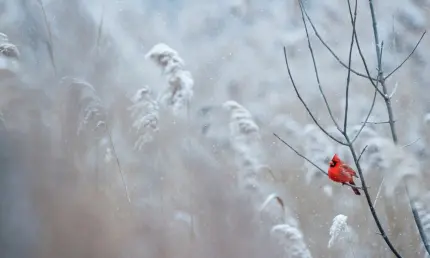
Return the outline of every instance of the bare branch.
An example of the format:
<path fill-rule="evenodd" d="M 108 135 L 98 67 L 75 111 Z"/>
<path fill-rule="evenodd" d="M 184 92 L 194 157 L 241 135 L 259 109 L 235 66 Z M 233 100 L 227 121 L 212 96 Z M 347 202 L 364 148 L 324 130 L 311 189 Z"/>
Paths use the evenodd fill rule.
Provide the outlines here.
<path fill-rule="evenodd" d="M 374 124 L 376 125 L 381 124 L 388 124 L 391 122 L 387 121 L 379 122 L 369 121 L 365 121 L 361 123 L 366 124 Z M 398 121 L 396 120 L 392 122 L 394 122 L 394 123 Z"/>
<path fill-rule="evenodd" d="M 404 63 L 406 63 L 409 59 L 414 53 L 420 44 L 422 40 L 426 33 L 426 31 L 424 31 L 419 40 L 409 55 L 405 58 L 403 62 L 399 65 L 391 72 L 386 76 L 385 75 L 384 80 L 388 79 L 391 75 L 393 75 L 396 71 L 402 67 Z"/>
<path fill-rule="evenodd" d="M 299 156 L 304 159 L 316 168 L 322 173 L 328 176 L 328 173 L 321 168 L 313 162 L 308 158 L 302 154 L 289 144 L 284 140 L 281 138 L 275 133 L 272 134 L 277 138 L 283 143 L 287 146 Z"/>
<path fill-rule="evenodd" d="M 365 58 L 360 46 L 360 44 L 357 33 L 355 33 L 355 39 L 358 51 L 360 56 L 362 60 L 363 65 L 365 69 L 367 76 L 363 76 L 366 78 L 368 78 L 371 83 L 374 87 L 377 92 L 382 96 L 385 97 L 384 93 L 378 88 L 378 85 L 380 78 L 376 79 L 372 78 L 372 76 L 370 74 L 366 59 Z M 353 24 L 355 23 L 356 15 L 356 10 L 355 8 L 355 13 L 353 16 L 350 3 L 348 0 L 348 6 L 350 17 L 351 23 Z M 379 56 L 379 60 L 382 60 L 382 51 L 381 51 L 381 55 Z M 383 43 L 382 41 L 381 49 L 383 48 Z M 375 82 L 376 80 L 376 84 Z"/>
<path fill-rule="evenodd" d="M 375 90 L 374 95 L 373 97 L 371 106 L 367 115 L 364 122 L 363 121 L 362 125 L 356 135 L 352 140 L 351 142 L 354 143 L 357 139 L 366 125 L 368 122 L 369 124 L 368 119 L 369 119 L 375 105 L 376 101 L 377 94 L 377 90 Z"/>
<path fill-rule="evenodd" d="M 394 88 L 392 92 L 389 96 L 390 99 L 392 99 L 392 98 L 396 92 L 398 87 L 398 82 L 396 82 Z"/>
<path fill-rule="evenodd" d="M 357 33 L 355 33 L 355 42 L 357 46 L 358 52 L 360 55 L 360 57 L 367 75 L 366 79 L 367 77 L 373 86 L 378 92 L 382 97 L 384 93 L 378 88 L 378 84 L 379 80 L 378 81 L 377 79 L 375 84 L 375 79 L 372 78 L 370 74 L 366 59 L 364 56 L 363 51 L 362 51 L 360 46 L 360 42 L 358 39 Z M 350 14 L 351 16 L 351 12 L 350 10 Z"/>
<path fill-rule="evenodd" d="M 357 162 L 360 162 L 362 156 L 366 150 L 368 146 L 369 145 L 366 145 L 361 152 L 357 160 Z"/>
<path fill-rule="evenodd" d="M 376 82 L 376 84 L 371 80 L 370 80 L 372 84 L 374 84 L 374 88 L 375 90 L 371 106 L 363 124 L 360 128 L 356 135 L 351 142 L 354 143 L 358 138 L 364 128 L 365 127 L 370 116 L 373 111 L 376 101 L 378 91 L 381 95 L 382 94 L 378 87 L 379 81 Z M 357 35 L 358 34 L 355 34 L 355 38 L 358 50 L 362 59 L 363 64 L 365 67 L 367 72 L 369 71 L 368 70 L 366 62 L 364 56 L 361 51 L 361 49 L 359 45 L 359 41 Z M 351 19 L 351 22 L 353 22 L 353 18 L 350 4 L 349 0 L 347 0 L 348 2 L 348 6 Z M 381 61 L 382 57 L 382 50 L 381 52 L 381 53 L 378 58 L 379 58 L 378 64 Z M 382 48 L 383 50 L 383 41 L 382 43 Z"/>
<path fill-rule="evenodd" d="M 377 26 L 377 22 L 374 10 L 373 4 L 373 0 L 369 0 L 369 6 L 371 13 L 372 20 L 372 24 L 374 35 L 375 45 L 376 55 L 378 63 L 378 72 L 381 73 L 382 73 L 381 60 L 381 51 L 379 43 L 379 36 Z M 376 79 L 380 80 L 381 78 L 379 77 Z"/>
<path fill-rule="evenodd" d="M 305 9 L 303 7 L 303 11 L 307 18 L 315 34 L 320 41 L 332 55 L 344 68 L 349 69 L 350 69 L 352 73 L 356 74 L 358 76 L 365 78 L 371 78 L 371 80 L 376 81 L 376 79 L 371 77 L 367 72 L 367 75 L 356 71 L 356 70 L 353 69 L 348 67 L 348 65 L 343 62 L 338 56 L 330 47 L 321 36 L 315 26 L 310 17 L 307 13 Z M 302 0 L 298 0 L 301 2 L 302 2 Z"/>
<path fill-rule="evenodd" d="M 311 44 L 307 26 L 303 10 L 304 8 L 302 4 L 302 1 L 299 1 L 299 2 L 301 13 L 303 23 L 306 34 L 308 45 L 309 50 L 311 55 L 315 74 L 318 86 L 321 96 L 322 96 L 330 116 L 337 129 L 341 132 L 342 132 L 332 113 L 331 109 L 329 105 L 326 97 L 322 88 L 322 87 L 319 76 L 318 69 L 316 63 L 315 57 L 312 46 Z"/>
<path fill-rule="evenodd" d="M 131 203 L 131 199 L 130 198 L 127 184 L 125 180 L 123 171 L 120 164 L 119 158 L 117 154 L 111 133 L 110 129 L 107 123 L 107 121 L 103 122 L 99 122 L 99 124 L 103 124 L 105 126 L 106 132 L 108 135 L 110 144 L 114 155 L 116 159 L 116 161 L 118 168 L 122 181 L 125 191 L 128 202 Z M 99 126 L 101 125 L 96 125 Z"/>
<path fill-rule="evenodd" d="M 354 44 L 354 40 L 356 32 L 356 28 L 357 8 L 357 0 L 355 2 L 355 6 L 354 15 L 351 22 L 352 22 L 352 34 L 349 52 L 348 63 L 348 69 L 346 86 L 345 101 L 344 122 L 344 127 L 343 132 L 347 133 L 347 123 L 348 117 L 349 91 L 350 83 L 351 69 L 352 53 Z M 350 8 L 350 3 L 348 0 L 349 10 Z"/>
<path fill-rule="evenodd" d="M 398 139 L 395 126 L 395 120 L 392 107 L 391 100 L 388 95 L 387 90 L 387 88 L 384 80 L 381 80 L 381 83 L 384 94 L 383 97 L 385 101 L 386 106 L 388 115 L 388 120 L 390 127 L 392 138 L 394 143 L 396 144 L 398 143 Z M 379 77 L 381 78 L 383 74 L 384 73 L 380 72 Z"/>
<path fill-rule="evenodd" d="M 53 50 L 53 43 L 51 30 L 49 25 L 45 9 L 42 0 L 37 0 L 37 1 L 41 8 L 44 19 L 44 21 L 46 28 L 48 36 L 48 40 L 46 42 L 48 50 L 48 52 L 50 57 L 51 63 L 53 67 L 55 75 L 57 75 L 57 70 L 56 66 L 55 61 Z"/>
<path fill-rule="evenodd" d="M 362 51 L 358 37 L 357 33 L 355 33 L 355 39 L 358 51 L 364 67 L 368 78 L 370 82 L 373 86 L 378 92 L 382 97 L 385 94 L 378 88 L 378 84 L 380 79 L 378 76 L 375 84 L 375 79 L 372 78 L 368 67 L 367 62 Z M 351 9 L 350 4 L 348 4 L 351 23 L 353 18 Z M 379 60 L 382 60 L 382 53 L 379 57 Z"/>
<path fill-rule="evenodd" d="M 95 47 L 98 52 L 99 46 L 100 48 L 100 43 L 102 35 L 104 22 L 105 8 L 105 6 L 107 5 L 103 4 L 102 9 L 102 11 L 99 24 L 98 27 L 96 42 L 96 43 Z"/>
<path fill-rule="evenodd" d="M 421 138 L 420 137 L 411 142 L 401 147 L 403 148 L 408 147 L 419 141 Z"/>
<path fill-rule="evenodd" d="M 384 184 L 385 177 L 384 177 L 381 182 L 379 188 L 378 186 L 378 191 L 376 195 L 375 200 L 373 204 L 374 207 L 376 207 L 377 200 L 379 199 L 380 193 L 382 188 L 383 182 Z"/>
<path fill-rule="evenodd" d="M 348 69 L 353 73 L 361 77 L 363 77 L 369 79 L 372 84 L 376 89 L 381 96 L 383 96 L 384 95 L 382 91 L 377 87 L 377 83 L 374 82 L 379 80 L 373 78 L 370 74 L 368 66 L 363 53 L 361 49 L 357 34 L 356 32 L 355 34 L 355 38 L 356 44 L 366 72 L 366 74 L 364 74 L 360 73 L 349 67 L 343 62 L 340 59 L 321 37 L 313 23 L 310 17 L 307 13 L 305 9 L 302 10 L 305 14 L 314 31 L 315 34 L 320 41 L 329 51 L 338 62 L 344 67 Z M 352 13 L 350 9 L 350 14 L 352 20 Z M 299 0 L 300 2 L 303 0 Z"/>
<path fill-rule="evenodd" d="M 380 233 L 376 231 L 372 230 L 372 233 L 377 235 L 382 236 L 381 233 Z"/>
<path fill-rule="evenodd" d="M 405 188 L 410 204 L 414 219 L 416 225 L 420 235 L 421 239 L 428 254 L 430 255 L 430 242 L 429 242 L 425 231 L 424 230 L 421 219 L 419 215 L 417 207 L 414 201 L 410 198 L 408 189 L 406 185 L 405 184 Z"/>
<path fill-rule="evenodd" d="M 283 48 L 284 52 L 284 56 L 289 77 L 295 91 L 299 99 L 305 108 L 315 124 L 329 137 L 334 141 L 342 145 L 344 145 L 346 144 L 337 139 L 325 130 L 319 123 L 316 119 L 303 99 L 298 91 L 297 87 L 293 78 L 290 68 L 286 51 L 286 49 L 285 47 Z"/>

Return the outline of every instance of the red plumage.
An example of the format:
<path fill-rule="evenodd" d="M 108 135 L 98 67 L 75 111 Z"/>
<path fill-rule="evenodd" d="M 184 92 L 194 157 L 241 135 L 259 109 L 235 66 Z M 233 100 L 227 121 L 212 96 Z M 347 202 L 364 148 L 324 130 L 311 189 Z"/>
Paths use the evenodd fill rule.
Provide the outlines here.
<path fill-rule="evenodd" d="M 337 154 L 335 154 L 329 164 L 328 175 L 331 180 L 336 182 L 343 183 L 341 184 L 347 183 L 351 185 L 355 185 L 353 178 L 354 177 L 358 177 L 356 173 L 352 168 L 347 165 L 339 158 Z M 361 195 L 358 188 L 356 187 L 351 186 L 353 191 L 357 195 Z"/>

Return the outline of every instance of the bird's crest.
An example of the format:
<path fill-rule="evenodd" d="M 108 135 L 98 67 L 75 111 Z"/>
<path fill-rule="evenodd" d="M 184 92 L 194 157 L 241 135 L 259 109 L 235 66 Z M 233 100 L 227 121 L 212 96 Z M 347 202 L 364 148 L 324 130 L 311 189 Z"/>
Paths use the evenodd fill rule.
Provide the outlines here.
<path fill-rule="evenodd" d="M 341 162 L 341 161 L 337 154 L 335 154 L 329 163 L 330 168 L 331 167 L 334 167 Z"/>
<path fill-rule="evenodd" d="M 338 155 L 336 154 L 335 153 L 332 159 L 332 161 L 336 161 L 337 162 L 341 161 Z"/>

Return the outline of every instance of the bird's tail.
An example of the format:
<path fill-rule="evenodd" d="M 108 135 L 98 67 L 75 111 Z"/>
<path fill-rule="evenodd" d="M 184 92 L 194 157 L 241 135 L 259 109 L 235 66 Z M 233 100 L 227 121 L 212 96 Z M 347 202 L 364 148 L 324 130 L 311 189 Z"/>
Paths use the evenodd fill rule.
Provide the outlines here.
<path fill-rule="evenodd" d="M 352 187 L 352 189 L 356 195 L 361 195 L 361 193 L 360 193 L 358 188 L 356 187 Z M 351 180 L 349 183 L 349 184 L 354 185 L 355 185 L 354 181 Z"/>

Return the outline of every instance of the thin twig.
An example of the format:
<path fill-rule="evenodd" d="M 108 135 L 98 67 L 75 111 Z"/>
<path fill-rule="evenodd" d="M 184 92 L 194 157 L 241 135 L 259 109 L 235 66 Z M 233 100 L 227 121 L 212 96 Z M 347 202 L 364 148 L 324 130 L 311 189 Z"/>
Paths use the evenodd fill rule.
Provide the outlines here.
<path fill-rule="evenodd" d="M 370 117 L 373 110 L 376 102 L 377 92 L 375 89 L 374 95 L 372 101 L 371 108 L 370 106 L 369 112 L 368 112 L 364 122 L 363 123 L 355 136 L 352 141 L 353 144 L 358 138 L 361 133 L 368 122 L 367 121 Z"/>
<path fill-rule="evenodd" d="M 374 125 L 383 124 L 388 124 L 391 122 L 387 121 L 378 122 L 370 121 L 361 122 L 364 124 L 376 124 Z M 395 120 L 394 122 L 396 122 Z"/>
<path fill-rule="evenodd" d="M 415 46 L 409 55 L 405 58 L 403 62 L 399 65 L 391 72 L 386 76 L 385 75 L 384 80 L 388 79 L 391 75 L 393 75 L 397 70 L 401 68 L 406 61 L 412 56 L 418 47 L 426 33 L 426 31 L 424 31 L 419 40 L 416 44 Z"/>
<path fill-rule="evenodd" d="M 398 139 L 395 127 L 395 120 L 392 108 L 391 100 L 387 94 L 387 90 L 386 88 L 385 81 L 381 81 L 382 89 L 383 87 L 384 97 L 385 101 L 388 115 L 389 119 L 389 123 L 392 137 L 394 143 L 397 144 L 398 140 Z"/>
<path fill-rule="evenodd" d="M 131 200 L 129 194 L 128 187 L 125 181 L 124 174 L 120 164 L 119 158 L 117 154 L 113 140 L 107 121 L 103 122 L 101 122 L 105 125 L 106 131 L 108 135 L 111 147 L 114 155 L 116 159 L 116 161 L 121 177 L 122 181 L 125 191 L 128 202 L 131 203 Z"/>
<path fill-rule="evenodd" d="M 283 48 L 284 52 L 284 56 L 286 65 L 290 80 L 297 95 L 299 99 L 305 108 L 315 124 L 329 137 L 334 141 L 342 145 L 344 145 L 346 144 L 337 139 L 325 130 L 320 124 L 312 113 L 307 105 L 303 99 L 298 91 L 297 87 L 293 78 L 290 68 L 286 51 L 286 47 Z"/>
<path fill-rule="evenodd" d="M 356 32 L 356 28 L 357 8 L 357 0 L 355 0 L 355 6 L 354 15 L 351 22 L 352 22 L 352 34 L 349 52 L 348 63 L 348 69 L 346 86 L 345 99 L 344 121 L 344 128 L 343 130 L 346 134 L 347 130 L 348 111 L 349 105 L 349 91 L 350 83 L 351 71 L 352 53 L 354 44 L 354 40 Z M 350 3 L 348 0 L 348 5 L 350 9 Z"/>
<path fill-rule="evenodd" d="M 368 146 L 369 145 L 366 145 L 361 152 L 357 160 L 357 162 L 360 162 L 362 156 L 366 150 Z"/>
<path fill-rule="evenodd" d="M 103 4 L 102 9 L 101 17 L 100 20 L 97 33 L 96 43 L 95 47 L 98 54 L 98 52 L 99 48 L 103 30 L 104 19 L 105 11 L 105 4 Z"/>
<path fill-rule="evenodd" d="M 356 45 L 361 59 L 367 75 L 367 78 L 373 86 L 378 92 L 382 97 L 383 95 L 383 93 L 378 87 L 379 80 L 376 80 L 371 77 L 369 69 L 367 63 L 366 59 L 361 48 L 359 39 L 357 34 L 356 32 L 355 37 Z M 352 18 L 352 12 L 350 8 L 349 9 L 350 14 L 351 20 Z M 378 57 L 381 59 L 382 55 Z"/>
<path fill-rule="evenodd" d="M 408 147 L 419 141 L 421 138 L 420 137 L 411 142 L 407 144 L 402 146 L 402 148 Z"/>
<path fill-rule="evenodd" d="M 376 55 L 378 63 L 378 72 L 381 73 L 382 73 L 382 71 L 380 63 L 380 59 L 381 53 L 379 43 L 379 36 L 377 27 L 377 23 L 376 16 L 374 10 L 373 4 L 373 0 L 369 0 L 369 6 L 371 14 L 372 20 L 372 24 L 374 35 L 375 45 Z M 379 81 L 381 78 L 378 77 L 377 80 Z"/>
<path fill-rule="evenodd" d="M 308 44 L 309 52 L 310 52 L 313 64 L 315 75 L 320 93 L 325 103 L 325 105 L 327 109 L 331 119 L 336 127 L 340 132 L 342 132 L 337 122 L 334 117 L 326 97 L 322 88 L 322 87 L 319 76 L 318 69 L 316 63 L 315 57 L 311 43 L 308 31 L 307 25 L 305 20 L 305 16 L 303 10 L 304 8 L 302 4 L 302 1 L 299 1 L 300 8 L 301 12 L 302 20 L 306 34 Z M 348 61 L 351 63 L 351 60 Z M 352 48 L 351 51 L 352 53 Z"/>
<path fill-rule="evenodd" d="M 354 143 L 358 138 L 362 131 L 366 125 L 373 111 L 376 101 L 377 94 L 379 91 L 378 87 L 379 81 L 377 81 L 375 86 L 374 87 L 375 90 L 371 106 L 363 124 L 362 125 L 356 135 L 352 140 L 351 142 Z M 360 52 L 360 49 L 358 45 L 358 40 L 356 37 L 357 47 L 359 50 Z M 367 64 L 366 63 L 363 55 L 363 64 Z M 382 57 L 382 53 L 381 51 L 381 56 L 379 56 L 379 59 L 383 58 Z M 350 15 L 352 15 L 351 12 L 350 10 Z M 383 46 L 383 41 L 382 43 L 382 48 Z"/>
<path fill-rule="evenodd" d="M 328 173 L 321 168 L 312 161 L 298 151 L 284 140 L 275 133 L 272 134 L 277 138 L 283 143 L 287 146 L 299 156 L 304 159 L 316 168 L 322 173 L 328 176 Z"/>
<path fill-rule="evenodd" d="M 378 80 L 374 78 L 370 75 L 370 72 L 365 58 L 360 46 L 359 40 L 356 32 L 355 35 L 355 39 L 357 48 L 365 69 L 366 74 L 361 73 L 351 68 L 348 68 L 348 65 L 347 65 L 342 61 L 340 59 L 328 45 L 325 41 L 321 36 L 315 26 L 310 17 L 307 13 L 305 9 L 302 10 L 305 14 L 315 34 L 320 41 L 329 51 L 332 55 L 344 68 L 349 69 L 350 69 L 350 71 L 358 76 L 368 79 L 369 79 L 372 84 L 376 89 L 381 96 L 385 95 L 383 94 L 381 90 L 377 88 L 377 83 L 376 83 Z M 350 14 L 352 18 L 352 10 Z M 298 1 L 302 2 L 302 0 Z"/>
<path fill-rule="evenodd" d="M 377 200 L 379 199 L 380 193 L 382 188 L 383 182 L 384 184 L 385 177 L 384 177 L 381 182 L 379 187 L 378 188 L 378 192 L 377 192 L 373 206 L 376 207 Z"/>
<path fill-rule="evenodd" d="M 396 92 L 398 87 L 398 82 L 396 82 L 394 88 L 392 92 L 389 96 L 390 99 L 392 99 L 392 98 Z"/>
<path fill-rule="evenodd" d="M 46 12 L 42 0 L 37 0 L 37 1 L 41 8 L 44 19 L 44 21 L 48 35 L 48 39 L 46 42 L 51 62 L 52 65 L 54 70 L 54 74 L 57 75 L 57 70 L 56 66 L 55 61 L 53 50 L 53 43 L 51 30 L 49 25 Z"/>
<path fill-rule="evenodd" d="M 405 188 L 410 204 L 414 219 L 416 225 L 420 235 L 421 239 L 426 250 L 429 255 L 430 255 L 430 242 L 429 242 L 420 217 L 416 206 L 414 201 L 410 198 L 408 189 L 406 185 L 405 184 Z"/>
<path fill-rule="evenodd" d="M 379 81 L 377 81 L 375 86 L 374 88 L 375 90 L 374 95 L 373 97 L 371 106 L 363 124 L 362 125 L 354 138 L 353 137 L 352 143 L 354 143 L 358 138 L 362 131 L 366 125 L 373 111 L 376 101 L 377 93 L 379 89 L 378 88 Z M 379 56 L 379 59 L 383 58 L 382 57 L 382 53 L 381 51 L 381 56 Z M 358 40 L 356 37 L 356 42 L 358 42 Z M 365 63 L 364 59 L 363 58 L 363 63 Z M 359 48 L 358 45 L 357 48 Z M 382 46 L 383 48 L 383 43 Z"/>

